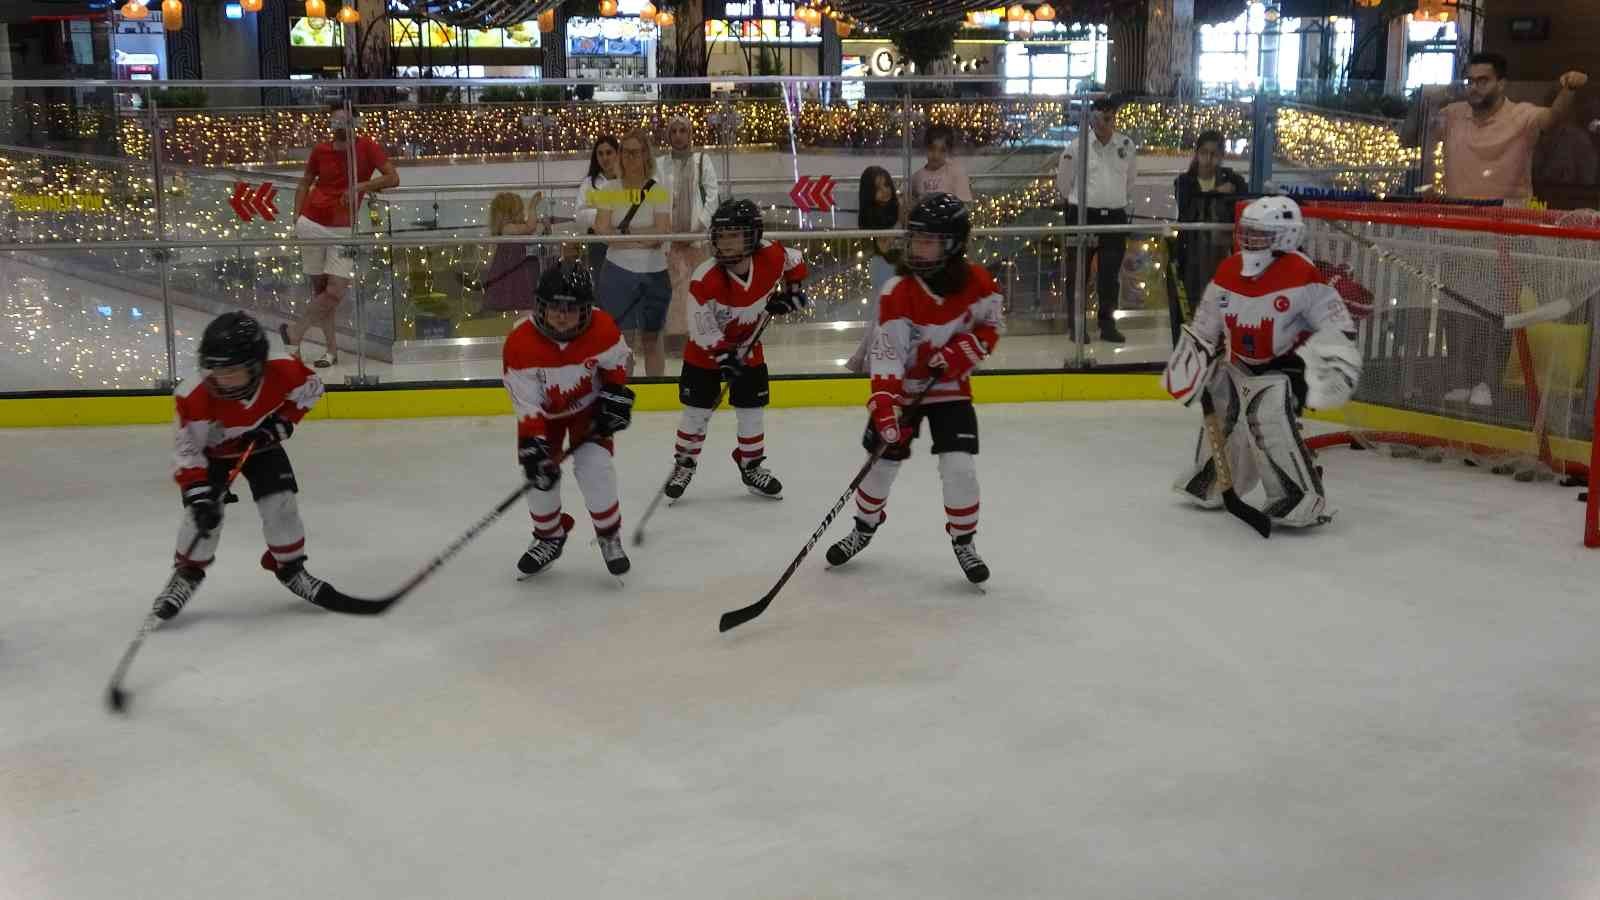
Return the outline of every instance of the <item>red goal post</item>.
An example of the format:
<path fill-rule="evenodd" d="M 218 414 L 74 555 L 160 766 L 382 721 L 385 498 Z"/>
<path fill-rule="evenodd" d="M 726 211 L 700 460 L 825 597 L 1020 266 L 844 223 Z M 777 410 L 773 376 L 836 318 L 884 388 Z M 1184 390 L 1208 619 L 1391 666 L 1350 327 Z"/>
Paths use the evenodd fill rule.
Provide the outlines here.
<path fill-rule="evenodd" d="M 1350 405 L 1315 417 L 1345 424 L 1345 430 L 1310 438 L 1312 448 L 1348 445 L 1392 448 L 1397 454 L 1422 455 L 1435 461 L 1455 455 L 1519 480 L 1588 484 L 1584 542 L 1600 548 L 1600 494 L 1593 483 L 1600 464 L 1594 427 L 1600 415 L 1596 373 L 1600 354 L 1600 212 L 1383 202 L 1303 201 L 1306 252 L 1333 278 L 1356 282 L 1363 290 L 1342 290 L 1356 315 L 1364 368 L 1362 382 Z"/>

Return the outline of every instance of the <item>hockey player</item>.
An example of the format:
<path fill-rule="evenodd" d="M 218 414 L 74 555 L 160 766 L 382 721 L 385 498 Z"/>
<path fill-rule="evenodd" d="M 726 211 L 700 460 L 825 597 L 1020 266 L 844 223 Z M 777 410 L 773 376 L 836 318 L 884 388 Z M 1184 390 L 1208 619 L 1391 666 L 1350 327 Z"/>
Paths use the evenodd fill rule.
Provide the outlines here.
<path fill-rule="evenodd" d="M 764 409 L 769 403 L 769 377 L 760 342 L 747 346 L 764 317 L 794 313 L 808 304 L 800 283 L 807 277 L 807 267 L 799 251 L 762 239 L 763 222 L 757 205 L 748 200 L 728 200 L 714 212 L 709 230 L 714 256 L 696 268 L 690 286 L 689 336 L 679 381 L 680 400 L 684 407 L 677 434 L 673 469 L 663 491 L 670 500 L 681 497 L 693 477 L 706 432 L 723 384 L 727 384 L 730 402 L 736 413 L 738 444 L 731 454 L 744 484 L 753 495 L 780 499 L 783 485 L 765 466 Z"/>
<path fill-rule="evenodd" d="M 936 194 L 923 199 L 909 215 L 907 248 L 899 273 L 885 284 L 880 297 L 878 332 L 870 353 L 872 395 L 867 404 L 870 418 L 862 443 L 870 454 L 882 442 L 889 444 L 856 493 L 857 510 L 852 533 L 831 546 L 826 557 L 834 567 L 845 563 L 864 550 L 886 518 L 886 505 L 892 484 L 924 420 L 928 423 L 941 481 L 949 534 L 957 561 L 967 578 L 979 585 L 990 575 L 973 542 L 979 516 L 979 489 L 974 458 L 979 450 L 977 417 L 971 400 L 970 373 L 996 346 L 1002 327 L 1002 296 L 988 271 L 965 258 L 970 225 L 967 207 L 952 194 Z M 920 407 L 902 418 L 901 409 L 933 381 Z"/>
<path fill-rule="evenodd" d="M 297 482 L 283 443 L 324 392 L 319 378 L 297 358 L 268 360 L 268 341 L 258 321 L 243 312 L 232 312 L 217 317 L 205 328 L 199 348 L 200 377 L 177 391 L 175 473 L 185 511 L 179 530 L 174 573 L 152 608 L 158 619 L 169 620 L 180 612 L 201 583 L 218 547 L 223 519 L 226 476 L 248 446 L 254 446 L 240 473 L 248 482 L 260 516 L 267 549 L 260 564 L 300 598 L 325 606 L 338 592 L 305 571 L 305 531 L 297 506 Z"/>
<path fill-rule="evenodd" d="M 1304 408 L 1329 409 L 1342 405 L 1354 393 L 1363 361 L 1354 343 L 1355 327 L 1345 297 L 1299 248 L 1304 229 L 1299 205 L 1287 197 L 1264 197 L 1251 202 L 1240 215 L 1237 230 L 1241 251 L 1224 260 L 1202 296 L 1191 325 L 1186 325 L 1164 373 L 1165 388 L 1186 406 L 1208 391 L 1224 433 L 1235 490 L 1242 496 L 1260 480 L 1265 486 L 1267 502 L 1263 510 L 1275 523 L 1297 528 L 1327 523 L 1336 512 L 1327 502 L 1321 476 L 1300 434 L 1299 416 Z M 1202 428 L 1192 465 L 1175 484 L 1174 489 L 1208 509 L 1223 506 L 1210 444 Z M 1347 285 L 1343 293 L 1365 293 Z"/>
<path fill-rule="evenodd" d="M 570 456 L 608 571 L 620 577 L 631 567 L 622 545 L 618 484 L 612 458 L 614 434 L 629 427 L 635 393 L 626 386 L 630 352 L 613 318 L 594 306 L 593 284 L 588 268 L 572 260 L 545 271 L 538 284 L 534 310 L 509 333 L 503 349 L 503 381 L 512 399 L 517 420 L 518 460 L 535 489 L 527 494 L 534 539 L 516 565 L 521 577 L 535 575 L 559 558 L 575 521 L 561 510 L 561 460 Z"/>

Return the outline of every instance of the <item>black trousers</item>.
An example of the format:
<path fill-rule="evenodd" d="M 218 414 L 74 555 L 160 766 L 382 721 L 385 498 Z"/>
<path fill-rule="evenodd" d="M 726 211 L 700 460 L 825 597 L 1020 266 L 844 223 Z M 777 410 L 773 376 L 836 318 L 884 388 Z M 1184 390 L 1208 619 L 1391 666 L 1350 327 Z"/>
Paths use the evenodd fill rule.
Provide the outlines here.
<path fill-rule="evenodd" d="M 1120 272 L 1126 249 L 1126 234 L 1098 234 L 1098 246 L 1088 246 L 1084 257 L 1085 265 L 1098 256 L 1098 272 L 1095 284 L 1098 297 L 1098 322 L 1102 331 L 1114 326 L 1114 314 L 1117 309 L 1120 289 Z M 1070 245 L 1067 249 L 1066 279 L 1063 288 L 1069 320 L 1076 322 L 1075 273 L 1076 250 Z M 1129 220 L 1124 209 L 1101 209 L 1090 207 L 1087 212 L 1087 225 L 1126 225 Z M 1076 206 L 1067 206 L 1066 224 L 1071 227 L 1078 223 Z"/>

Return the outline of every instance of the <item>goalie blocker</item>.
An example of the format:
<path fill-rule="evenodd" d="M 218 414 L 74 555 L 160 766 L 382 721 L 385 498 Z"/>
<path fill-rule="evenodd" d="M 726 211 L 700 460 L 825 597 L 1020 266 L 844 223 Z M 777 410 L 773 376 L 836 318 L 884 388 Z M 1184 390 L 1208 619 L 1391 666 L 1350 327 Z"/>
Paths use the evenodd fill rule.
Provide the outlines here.
<path fill-rule="evenodd" d="M 1342 405 L 1353 395 L 1361 373 L 1361 356 L 1354 344 L 1355 326 L 1346 298 L 1365 293 L 1347 284 L 1335 287 L 1299 248 L 1304 229 L 1297 203 L 1281 196 L 1254 200 L 1241 214 L 1238 225 L 1241 250 L 1223 262 L 1204 293 L 1191 325 L 1185 327 L 1164 373 L 1164 387 L 1186 407 L 1208 391 L 1217 412 L 1236 491 L 1243 496 L 1260 481 L 1267 495 L 1264 512 L 1277 524 L 1296 528 L 1327 523 L 1333 516 L 1320 475 L 1301 436 L 1299 417 L 1305 408 L 1328 409 Z M 1202 428 L 1195 445 L 1194 460 L 1173 486 L 1175 490 L 1206 508 L 1220 508 L 1222 499 L 1211 449 Z"/>

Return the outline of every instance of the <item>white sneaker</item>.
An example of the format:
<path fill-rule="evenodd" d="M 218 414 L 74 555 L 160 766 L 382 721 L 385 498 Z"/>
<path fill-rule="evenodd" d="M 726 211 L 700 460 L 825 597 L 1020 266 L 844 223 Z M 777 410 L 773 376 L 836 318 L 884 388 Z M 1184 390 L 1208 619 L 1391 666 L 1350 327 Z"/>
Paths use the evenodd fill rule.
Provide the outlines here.
<path fill-rule="evenodd" d="M 1443 402 L 1448 403 L 1467 403 L 1471 393 L 1471 389 L 1463 387 L 1450 390 L 1443 395 Z"/>
<path fill-rule="evenodd" d="M 1469 403 L 1474 406 L 1485 407 L 1493 406 L 1493 398 L 1489 386 L 1485 383 L 1480 382 L 1471 390 L 1470 394 Z"/>

